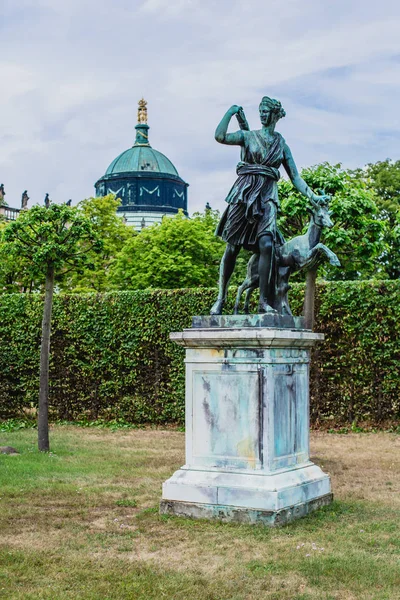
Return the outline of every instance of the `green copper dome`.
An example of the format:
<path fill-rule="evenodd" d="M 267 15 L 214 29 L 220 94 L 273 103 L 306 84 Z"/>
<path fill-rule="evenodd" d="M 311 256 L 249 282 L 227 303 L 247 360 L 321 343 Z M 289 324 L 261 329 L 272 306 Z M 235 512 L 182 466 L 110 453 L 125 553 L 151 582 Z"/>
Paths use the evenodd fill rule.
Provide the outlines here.
<path fill-rule="evenodd" d="M 177 170 L 169 159 L 161 153 L 151 148 L 148 137 L 148 133 L 149 127 L 147 123 L 147 102 L 143 99 L 139 101 L 138 116 L 138 123 L 135 127 L 136 131 L 136 137 L 134 146 L 120 154 L 110 165 L 106 171 L 105 176 L 120 173 L 134 172 L 138 173 L 149 172 L 171 175 L 175 177 L 179 177 Z"/>
<path fill-rule="evenodd" d="M 105 175 L 110 175 L 118 173 L 131 172 L 154 172 L 168 174 L 179 177 L 177 170 L 169 159 L 163 154 L 155 150 L 148 145 L 140 145 L 138 144 L 123 152 L 116 158 L 112 162 L 106 171 Z"/>
<path fill-rule="evenodd" d="M 96 196 L 103 197 L 113 193 L 120 202 L 116 212 L 124 215 L 127 223 L 134 225 L 137 230 L 154 223 L 160 223 L 164 215 L 176 215 L 181 209 L 187 217 L 187 190 L 188 184 L 182 180 L 172 162 L 163 154 L 152 148 L 149 142 L 149 126 L 147 122 L 147 102 L 142 98 L 139 102 L 135 141 L 133 146 L 123 152 L 112 161 L 105 173 L 95 184 Z"/>

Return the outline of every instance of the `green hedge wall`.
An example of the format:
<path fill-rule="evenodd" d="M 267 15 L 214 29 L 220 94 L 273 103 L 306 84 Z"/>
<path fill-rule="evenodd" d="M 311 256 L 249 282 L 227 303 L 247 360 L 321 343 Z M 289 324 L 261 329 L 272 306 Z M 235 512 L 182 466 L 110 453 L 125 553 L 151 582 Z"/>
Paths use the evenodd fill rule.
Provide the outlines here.
<path fill-rule="evenodd" d="M 76 295 L 59 295 L 55 297 L 53 314 L 50 401 L 52 418 L 69 420 L 105 418 L 120 418 L 137 423 L 150 423 L 184 422 L 184 350 L 169 341 L 169 333 L 190 326 L 192 315 L 207 313 L 215 296 L 215 289 L 192 290 L 165 290 Z M 399 421 L 400 361 L 399 349 L 400 317 L 400 282 L 338 282 L 318 285 L 316 302 L 317 310 L 316 330 L 324 333 L 327 339 L 314 351 L 311 373 L 311 419 L 314 424 L 333 421 L 337 424 L 358 421 L 376 423 Z M 0 418 L 14 417 L 37 405 L 38 373 L 42 298 L 34 294 L 0 295 Z M 292 291 L 292 307 L 299 310 L 303 297 L 303 287 L 297 283 Z M 232 289 L 229 301 L 232 308 L 234 293 Z"/>

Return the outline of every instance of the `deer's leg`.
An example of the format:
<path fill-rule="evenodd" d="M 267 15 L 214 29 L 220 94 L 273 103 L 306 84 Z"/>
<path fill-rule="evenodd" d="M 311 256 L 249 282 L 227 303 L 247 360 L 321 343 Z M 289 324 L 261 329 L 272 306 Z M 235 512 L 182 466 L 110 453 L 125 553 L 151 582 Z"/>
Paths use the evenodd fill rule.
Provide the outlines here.
<path fill-rule="evenodd" d="M 335 266 L 340 266 L 340 262 L 336 254 L 330 250 L 327 246 L 321 243 L 319 243 L 313 248 L 313 252 L 317 250 L 320 254 L 324 254 L 332 265 Z"/>
<path fill-rule="evenodd" d="M 290 288 L 289 283 L 289 278 L 291 274 L 292 270 L 290 267 L 279 267 L 278 271 L 277 290 L 277 308 L 279 313 L 283 315 L 292 315 L 288 300 L 288 296 L 287 295 Z"/>
<path fill-rule="evenodd" d="M 226 299 L 227 290 L 230 278 L 233 272 L 236 262 L 237 256 L 240 250 L 240 246 L 234 246 L 228 243 L 221 261 L 220 268 L 219 289 L 218 298 L 211 309 L 210 314 L 218 315 L 222 314 L 222 309 Z"/>
<path fill-rule="evenodd" d="M 236 299 L 234 310 L 234 314 L 239 314 L 239 310 L 241 297 L 244 291 L 251 287 L 258 287 L 258 254 L 253 254 L 250 258 L 247 265 L 247 269 L 246 278 L 243 283 L 239 286 L 237 294 Z"/>
<path fill-rule="evenodd" d="M 297 262 L 297 270 L 301 270 L 305 269 L 308 270 L 315 267 L 322 257 L 323 253 L 321 249 L 320 244 L 317 244 L 316 246 L 309 250 L 308 254 L 302 257 L 302 259 Z"/>
<path fill-rule="evenodd" d="M 254 290 L 257 289 L 258 285 L 258 280 L 257 283 L 252 285 L 247 289 L 244 306 L 244 312 L 245 314 L 249 314 L 250 310 L 250 308 L 249 308 L 251 296 Z"/>
<path fill-rule="evenodd" d="M 250 303 L 250 299 L 253 291 L 259 287 L 259 261 L 260 257 L 258 253 L 252 255 L 249 261 L 247 269 L 247 273 L 250 283 L 249 287 L 246 294 L 244 306 L 244 313 L 249 315 L 250 309 L 249 307 Z"/>
<path fill-rule="evenodd" d="M 247 277 L 244 282 L 239 286 L 237 293 L 234 309 L 234 315 L 239 314 L 239 310 L 241 297 L 244 291 L 250 287 L 251 283 Z"/>

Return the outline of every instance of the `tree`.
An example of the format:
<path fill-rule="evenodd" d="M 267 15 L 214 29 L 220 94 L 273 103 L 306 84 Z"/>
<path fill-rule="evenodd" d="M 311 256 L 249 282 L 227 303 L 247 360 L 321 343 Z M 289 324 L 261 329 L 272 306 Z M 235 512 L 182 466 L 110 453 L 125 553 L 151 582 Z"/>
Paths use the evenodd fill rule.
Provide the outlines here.
<path fill-rule="evenodd" d="M 215 237 L 214 233 L 219 217 L 219 212 L 207 209 L 204 214 L 198 213 L 194 214 L 192 218 L 188 220 L 181 212 L 173 217 L 165 217 L 161 224 L 157 224 L 143 230 L 140 234 L 129 240 L 119 254 L 112 268 L 111 280 L 117 289 L 172 288 L 178 288 L 202 286 L 207 287 L 213 287 L 217 284 L 219 264 L 225 245 L 223 241 Z"/>
<path fill-rule="evenodd" d="M 321 189 L 332 195 L 331 208 L 334 227 L 323 232 L 323 241 L 331 250 L 337 254 L 341 262 L 341 268 L 336 268 L 324 262 L 318 273 L 328 279 L 354 279 L 386 276 L 378 259 L 385 250 L 384 234 L 387 226 L 385 221 L 380 219 L 375 193 L 355 172 L 342 169 L 340 165 L 332 165 L 325 163 L 302 170 L 302 177 L 313 190 Z M 309 221 L 307 209 L 308 201 L 295 190 L 288 180 L 280 180 L 279 187 L 282 215 L 279 220 L 279 226 L 287 239 L 305 230 Z"/>
<path fill-rule="evenodd" d="M 49 363 L 52 305 L 55 277 L 65 272 L 86 265 L 91 252 L 101 252 L 102 242 L 93 229 L 91 222 L 80 213 L 78 209 L 63 205 L 52 204 L 48 207 L 35 206 L 28 210 L 22 211 L 17 220 L 8 224 L 3 231 L 4 251 L 8 251 L 10 255 L 24 257 L 30 275 L 33 279 L 40 278 L 45 281 L 45 292 L 43 313 L 40 358 L 39 406 L 38 417 L 38 446 L 40 451 L 49 451 L 48 411 Z"/>
<path fill-rule="evenodd" d="M 116 212 L 121 202 L 111 193 L 109 196 L 91 198 L 81 201 L 78 206 L 80 213 L 92 223 L 92 229 L 103 242 L 103 247 L 101 253 L 90 251 L 90 269 L 86 267 L 79 270 L 75 270 L 68 275 L 61 284 L 62 290 L 71 290 L 75 292 L 106 291 L 110 288 L 109 277 L 110 268 L 116 256 L 123 248 L 137 233 L 132 227 L 128 226 Z"/>
<path fill-rule="evenodd" d="M 221 239 L 215 237 L 214 233 L 219 217 L 218 211 L 207 211 L 203 214 L 196 214 L 189 220 L 180 214 L 173 218 L 165 218 L 161 224 L 144 230 L 122 249 L 110 270 L 110 282 L 118 289 L 169 288 L 200 286 L 215 287 L 218 280 L 218 267 L 225 245 Z M 339 270 L 325 262 L 321 267 L 318 274 L 328 279 L 354 279 L 386 276 L 380 260 L 385 250 L 384 234 L 388 223 L 380 217 L 374 190 L 354 172 L 342 169 L 340 165 L 324 164 L 302 170 L 302 176 L 313 190 L 322 189 L 332 195 L 331 208 L 334 227 L 323 232 L 323 241 L 340 259 L 342 266 Z M 281 201 L 281 214 L 278 224 L 287 240 L 306 230 L 309 222 L 308 200 L 296 191 L 289 181 L 282 179 L 279 183 L 279 193 Z M 241 283 L 245 276 L 249 253 L 242 250 L 230 284 L 235 285 Z M 294 277 L 305 276 L 300 273 Z"/>
<path fill-rule="evenodd" d="M 385 249 L 379 260 L 389 279 L 396 279 L 400 278 L 400 160 L 396 161 L 386 159 L 385 161 L 381 161 L 374 164 L 368 164 L 364 170 L 358 170 L 357 172 L 376 193 L 376 201 L 379 213 L 379 219 L 387 224 L 384 238 L 385 244 Z"/>
<path fill-rule="evenodd" d="M 32 291 L 40 287 L 40 275 L 34 273 L 30 261 L 24 256 L 18 253 L 14 247 L 4 241 L 2 233 L 8 225 L 0 220 L 0 293 L 12 293 Z"/>

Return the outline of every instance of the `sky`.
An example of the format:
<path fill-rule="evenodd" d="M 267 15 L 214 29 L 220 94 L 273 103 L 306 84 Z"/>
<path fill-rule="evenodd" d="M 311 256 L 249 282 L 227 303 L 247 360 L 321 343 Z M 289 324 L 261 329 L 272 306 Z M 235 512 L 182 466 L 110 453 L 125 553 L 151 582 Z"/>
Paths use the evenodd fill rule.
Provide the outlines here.
<path fill-rule="evenodd" d="M 327 161 L 353 168 L 388 158 L 400 159 L 400 4 L 399 0 L 141 0 L 0 0 L 0 182 L 4 183 L 8 205 L 19 207 L 22 192 L 27 188 L 31 204 L 41 202 L 47 192 L 55 203 L 73 199 L 73 203 L 94 194 L 94 185 L 114 158 L 134 143 L 138 99 L 147 99 L 150 144 L 170 158 L 189 187 L 189 213 L 203 209 L 206 203 L 223 211 L 225 198 L 235 178 L 235 169 L 240 149 L 216 143 L 214 129 L 225 112 L 234 103 L 243 107 L 251 128 L 259 128 L 258 105 L 263 94 L 280 99 L 287 113 L 276 128 L 285 137 L 299 168 Z"/>

